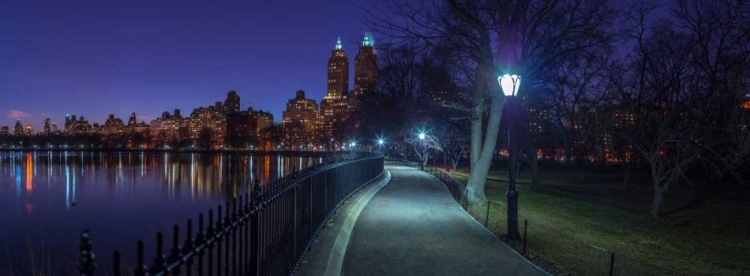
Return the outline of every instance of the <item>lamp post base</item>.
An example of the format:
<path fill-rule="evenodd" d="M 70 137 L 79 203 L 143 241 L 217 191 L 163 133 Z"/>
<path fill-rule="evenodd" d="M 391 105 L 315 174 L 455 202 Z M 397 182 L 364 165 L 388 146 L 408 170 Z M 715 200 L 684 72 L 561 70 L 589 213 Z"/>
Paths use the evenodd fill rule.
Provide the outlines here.
<path fill-rule="evenodd" d="M 518 197 L 518 193 L 513 189 L 507 191 L 506 196 L 508 205 L 507 210 L 507 225 L 506 234 L 507 238 L 513 240 L 517 239 L 521 236 L 518 231 L 518 220 L 517 213 L 518 205 L 517 207 Z"/>

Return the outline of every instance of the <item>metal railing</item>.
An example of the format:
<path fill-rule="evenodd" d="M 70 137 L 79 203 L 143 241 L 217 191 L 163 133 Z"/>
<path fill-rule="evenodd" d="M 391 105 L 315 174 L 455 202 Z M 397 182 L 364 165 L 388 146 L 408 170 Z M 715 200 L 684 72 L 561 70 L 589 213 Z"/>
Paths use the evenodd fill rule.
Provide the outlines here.
<path fill-rule="evenodd" d="M 135 266 L 126 268 L 123 264 L 120 251 L 114 251 L 110 269 L 98 268 L 94 252 L 92 239 L 88 230 L 83 231 L 80 242 L 79 271 L 81 275 L 107 274 L 118 276 L 125 272 L 129 275 L 248 275 L 291 275 L 298 269 L 305 254 L 310 248 L 314 238 L 337 208 L 349 197 L 367 183 L 381 175 L 383 171 L 383 156 L 346 161 L 333 162 L 309 168 L 275 180 L 261 186 L 257 178 L 252 190 L 237 198 L 207 211 L 207 222 L 203 212 L 198 215 L 197 232 L 192 219 L 188 219 L 183 232 L 177 224 L 172 227 L 171 248 L 166 252 L 163 232 L 156 233 L 155 258 L 149 261 L 145 260 L 146 246 L 142 240 L 137 242 Z M 186 235 L 181 240 L 181 233 Z"/>
<path fill-rule="evenodd" d="M 553 274 L 584 275 L 680 275 L 678 273 L 632 257 L 625 254 L 617 254 L 612 251 L 589 244 L 557 229 L 538 223 L 519 215 L 519 222 L 523 222 L 519 227 L 522 235 L 520 239 L 510 240 L 505 238 L 507 219 L 505 215 L 508 206 L 500 202 L 487 201 L 481 204 L 472 204 L 468 203 L 465 185 L 451 176 L 449 172 L 442 169 L 430 166 L 425 166 L 424 171 L 434 176 L 444 184 L 458 204 L 469 214 L 488 229 L 506 242 L 509 246 L 528 259 L 537 263 L 544 263 L 543 267 Z M 419 169 L 419 165 L 414 162 L 399 160 L 394 160 L 390 162 L 406 165 Z"/>
<path fill-rule="evenodd" d="M 411 161 L 386 157 L 384 160 L 385 162 L 393 164 L 405 165 L 406 166 L 415 167 L 419 165 L 419 162 Z"/>

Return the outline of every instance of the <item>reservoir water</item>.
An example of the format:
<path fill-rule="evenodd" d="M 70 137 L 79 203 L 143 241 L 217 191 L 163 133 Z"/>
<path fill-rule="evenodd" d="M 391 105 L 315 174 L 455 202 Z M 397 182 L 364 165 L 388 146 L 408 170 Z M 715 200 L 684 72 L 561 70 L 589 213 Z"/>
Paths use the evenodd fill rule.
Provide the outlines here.
<path fill-rule="evenodd" d="M 226 153 L 157 153 L 117 152 L 0 152 L 0 275 L 10 274 L 25 275 L 31 270 L 66 271 L 75 264 L 78 256 L 78 239 L 83 229 L 90 229 L 98 259 L 109 260 L 114 249 L 121 249 L 125 260 L 132 260 L 137 240 L 142 239 L 148 243 L 158 231 L 167 232 L 175 222 L 183 226 L 187 218 L 195 219 L 198 214 L 243 194 L 256 178 L 262 183 L 325 161 L 323 157 L 304 157 L 272 154 Z"/>

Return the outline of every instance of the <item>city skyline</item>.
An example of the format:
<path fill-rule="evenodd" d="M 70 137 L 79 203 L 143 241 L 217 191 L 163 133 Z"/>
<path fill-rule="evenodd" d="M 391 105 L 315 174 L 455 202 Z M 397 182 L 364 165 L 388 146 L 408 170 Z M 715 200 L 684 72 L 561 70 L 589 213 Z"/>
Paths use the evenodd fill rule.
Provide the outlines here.
<path fill-rule="evenodd" d="M 159 117 L 162 112 L 177 109 L 188 111 L 201 106 L 206 106 L 225 96 L 227 91 L 234 90 L 243 100 L 239 109 L 245 110 L 250 103 L 256 109 L 269 110 L 279 124 L 287 100 L 298 90 L 305 90 L 310 97 L 319 101 L 326 95 L 325 65 L 336 38 L 341 37 L 344 50 L 356 51 L 366 30 L 356 17 L 360 15 L 357 0 L 323 4 L 324 11 L 319 14 L 311 14 L 304 8 L 313 5 L 302 1 L 291 10 L 271 2 L 258 4 L 234 3 L 218 7 L 188 3 L 178 8 L 180 13 L 205 16 L 205 22 L 177 26 L 183 18 L 171 13 L 165 17 L 157 11 L 174 8 L 167 5 L 155 6 L 142 2 L 133 2 L 117 8 L 121 14 L 110 16 L 112 7 L 93 3 L 90 9 L 102 11 L 98 16 L 90 10 L 78 11 L 72 4 L 58 3 L 36 5 L 25 3 L 10 3 L 10 8 L 0 12 L 0 25 L 15 25 L 2 36 L 10 37 L 9 51 L 0 55 L 10 66 L 0 69 L 0 126 L 13 127 L 18 118 L 24 125 L 32 124 L 35 131 L 42 130 L 46 117 L 61 127 L 66 114 L 84 115 L 92 123 L 104 124 L 109 114 L 126 120 L 134 111 L 138 116 L 137 121 L 149 122 Z M 229 45 L 204 42 L 208 40 L 228 40 L 238 41 Z M 102 22 L 102 26 L 80 27 L 82 23 Z M 145 41 L 138 46 L 128 42 L 135 38 Z M 179 33 L 157 38 L 154 33 Z M 256 28 L 255 23 L 261 21 L 269 28 Z M 257 37 L 267 37 L 268 43 L 258 43 Z M 23 10 L 20 15 L 11 15 L 10 10 Z M 77 21 L 71 19 L 78 14 L 84 16 Z M 353 71 L 347 76 L 353 84 Z M 256 16 L 257 22 L 246 17 Z M 271 31 L 271 24 L 278 27 Z"/>

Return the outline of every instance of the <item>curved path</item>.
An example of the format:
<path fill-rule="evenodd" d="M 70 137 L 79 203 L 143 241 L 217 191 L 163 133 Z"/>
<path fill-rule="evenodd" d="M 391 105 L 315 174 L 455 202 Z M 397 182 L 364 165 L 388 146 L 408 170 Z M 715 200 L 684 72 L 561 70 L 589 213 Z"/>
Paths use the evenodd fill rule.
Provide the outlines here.
<path fill-rule="evenodd" d="M 458 206 L 440 181 L 426 173 L 410 167 L 400 166 L 386 166 L 391 173 L 391 181 L 376 194 L 363 209 L 357 220 L 344 257 L 342 275 L 548 275 L 505 245 L 501 240 L 485 229 Z"/>

